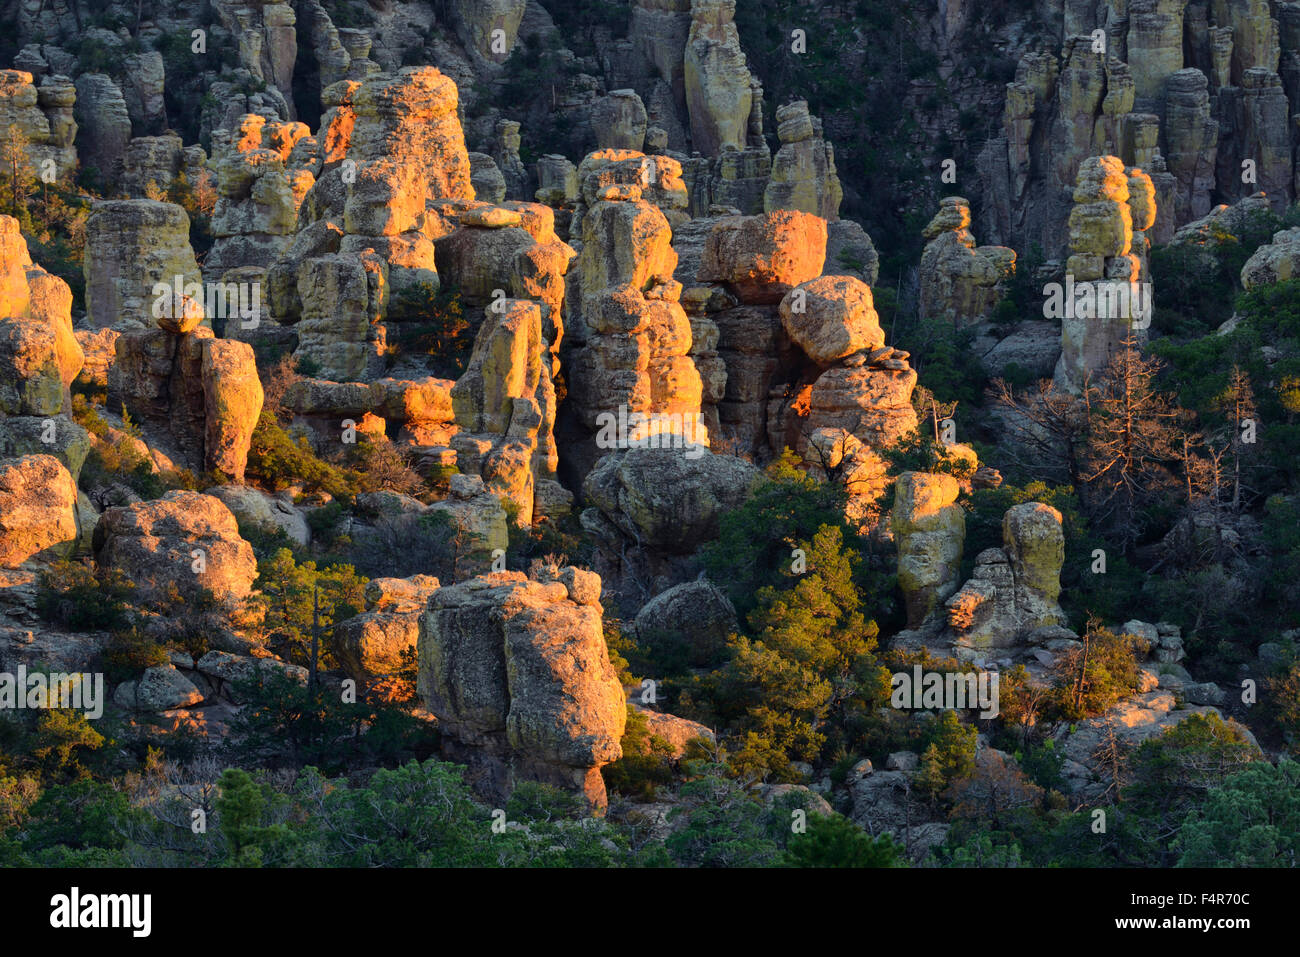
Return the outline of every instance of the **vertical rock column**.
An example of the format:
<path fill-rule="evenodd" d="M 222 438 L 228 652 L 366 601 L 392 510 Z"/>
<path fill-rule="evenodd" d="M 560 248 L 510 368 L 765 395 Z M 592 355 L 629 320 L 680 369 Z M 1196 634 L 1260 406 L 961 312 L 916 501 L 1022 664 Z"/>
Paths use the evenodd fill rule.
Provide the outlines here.
<path fill-rule="evenodd" d="M 162 282 L 173 288 L 179 277 L 182 286 L 200 280 L 200 273 L 189 239 L 189 219 L 183 208 L 174 204 L 146 199 L 95 202 L 87 220 L 84 265 L 88 319 L 92 325 L 101 328 L 120 325 L 154 326 L 154 285 Z"/>
<path fill-rule="evenodd" d="M 809 115 L 807 101 L 798 101 L 777 109 L 778 135 L 782 145 L 773 160 L 771 178 L 764 194 L 764 210 L 793 209 L 815 214 L 829 221 L 836 221 L 843 192 L 835 167 L 833 146 L 824 139 L 820 120 Z"/>
<path fill-rule="evenodd" d="M 482 477 L 489 490 L 515 502 L 519 524 L 531 524 L 537 514 L 555 515 L 571 496 L 555 481 L 558 459 L 553 436 L 556 401 L 542 330 L 541 310 L 536 303 L 522 300 L 507 300 L 488 308 L 465 373 L 450 391 L 459 432 L 451 439 L 460 472 Z"/>
<path fill-rule="evenodd" d="M 943 318 L 960 326 L 979 322 L 985 319 L 1002 296 L 1004 283 L 1015 271 L 1016 254 L 1012 248 L 999 246 L 978 246 L 970 230 L 971 216 L 969 201 L 961 197 L 946 197 L 941 202 L 940 209 L 923 233 L 928 241 L 922 255 L 919 274 L 921 315 L 926 318 Z"/>
<path fill-rule="evenodd" d="M 736 0 L 693 0 L 691 7 L 692 20 L 684 55 L 684 82 L 693 148 L 705 157 L 717 156 L 726 149 L 743 150 L 746 146 L 753 97 L 750 74 L 734 20 Z"/>
<path fill-rule="evenodd" d="M 942 604 L 960 586 L 960 568 L 965 535 L 964 509 L 955 503 L 960 491 L 956 478 L 944 474 L 904 472 L 896 482 L 892 521 L 892 530 L 898 553 L 898 580 L 907 608 L 907 628 L 915 629 L 943 612 Z"/>
<path fill-rule="evenodd" d="M 1212 117 L 1208 81 L 1204 73 L 1196 69 L 1184 69 L 1173 74 L 1168 81 L 1165 118 L 1166 158 L 1168 169 L 1175 179 L 1175 223 L 1181 224 L 1204 217 L 1211 208 L 1211 194 L 1214 188 L 1219 125 Z"/>
<path fill-rule="evenodd" d="M 612 185 L 601 188 L 582 220 L 583 242 L 576 269 L 581 281 L 580 305 L 573 323 L 566 364 L 569 399 L 577 423 L 590 434 L 599 430 L 601 413 L 679 416 L 687 441 L 708 445 L 708 437 L 700 422 L 702 381 L 689 354 L 692 346 L 691 325 L 680 303 L 682 285 L 672 279 L 678 257 L 671 245 L 671 227 L 659 208 L 644 200 L 637 186 Z M 585 474 L 594 458 L 595 449 L 588 447 L 578 470 Z"/>
<path fill-rule="evenodd" d="M 1149 316 L 1138 313 L 1150 304 L 1150 284 L 1144 273 L 1144 259 L 1148 245 L 1144 232 L 1156 222 L 1155 191 L 1149 176 L 1133 167 L 1126 169 L 1118 157 L 1106 156 L 1087 159 L 1080 168 L 1069 225 L 1071 254 L 1067 262 L 1062 304 L 1062 352 L 1054 377 L 1059 386 L 1078 393 L 1088 376 L 1103 369 L 1125 338 L 1133 334 L 1142 339 Z"/>

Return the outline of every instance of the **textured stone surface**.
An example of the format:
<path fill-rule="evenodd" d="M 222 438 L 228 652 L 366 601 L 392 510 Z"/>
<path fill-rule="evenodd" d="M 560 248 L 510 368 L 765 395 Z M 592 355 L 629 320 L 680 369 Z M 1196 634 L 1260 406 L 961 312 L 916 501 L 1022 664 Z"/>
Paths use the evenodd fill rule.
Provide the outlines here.
<path fill-rule="evenodd" d="M 450 6 L 452 21 L 457 33 L 467 50 L 488 60 L 499 63 L 507 59 L 516 42 L 520 25 L 525 11 L 526 0 L 452 0 Z"/>
<path fill-rule="evenodd" d="M 601 626 L 601 608 L 589 590 L 543 574 L 541 581 L 510 572 L 484 576 L 436 591 L 419 622 L 419 692 L 440 725 L 453 754 L 471 764 L 470 778 L 481 792 L 502 801 L 517 780 L 530 778 L 566 788 L 584 796 L 593 808 L 603 808 L 606 798 L 599 768 L 621 756 L 620 740 L 626 719 L 624 694 L 608 657 Z M 591 573 L 570 574 L 571 583 Z"/>
<path fill-rule="evenodd" d="M 679 301 L 682 287 L 672 279 L 677 264 L 669 223 L 659 208 L 639 198 L 637 187 L 629 187 L 627 199 L 598 200 L 583 217 L 583 247 L 574 270 L 579 282 L 569 288 L 569 314 L 574 323 L 566 341 L 566 374 L 572 413 L 581 429 L 593 434 L 602 427 L 602 416 L 659 415 L 649 431 L 676 433 L 688 442 L 708 444 L 707 432 L 700 419 L 703 384 L 691 357 L 692 333 L 690 322 Z"/>
<path fill-rule="evenodd" d="M 824 139 L 820 120 L 809 116 L 807 101 L 797 101 L 777 109 L 776 116 L 781 146 L 772 162 L 771 177 L 764 194 L 763 207 L 766 212 L 782 209 L 802 210 L 830 221 L 836 221 L 843 192 L 835 167 L 833 146 Z"/>
<path fill-rule="evenodd" d="M 204 700 L 204 696 L 190 679 L 172 664 L 148 667 L 137 681 L 123 682 L 114 692 L 114 703 L 129 710 L 160 712 L 197 705 Z"/>
<path fill-rule="evenodd" d="M 146 199 L 95 202 L 86 223 L 86 251 L 84 259 L 87 311 L 91 324 L 98 327 L 139 325 L 148 328 L 155 325 L 155 284 L 162 283 L 173 289 L 179 276 L 182 288 L 202 278 L 189 239 L 190 221 L 183 208 L 174 204 Z"/>
<path fill-rule="evenodd" d="M 971 221 L 969 202 L 961 197 L 946 197 L 941 203 L 939 211 L 924 232 L 927 243 L 922 255 L 919 274 L 921 315 L 930 318 L 942 318 L 961 326 L 977 323 L 987 318 L 1004 293 L 1005 282 L 1015 273 L 1016 251 L 1002 246 L 978 246 L 969 228 Z"/>
<path fill-rule="evenodd" d="M 738 627 L 737 615 L 732 603 L 718 586 L 707 580 L 703 579 L 675 585 L 658 594 L 643 606 L 636 616 L 635 627 L 639 640 L 653 644 L 655 634 L 687 635 L 693 645 L 714 645 L 720 647 Z"/>
<path fill-rule="evenodd" d="M 1155 191 L 1151 178 L 1140 169 L 1125 166 L 1116 156 L 1091 157 L 1080 166 L 1069 223 L 1070 255 L 1066 265 L 1067 283 L 1079 284 L 1072 307 L 1060 313 L 1062 352 L 1053 377 L 1060 386 L 1077 393 L 1089 376 L 1101 372 L 1128 336 L 1145 342 L 1145 329 L 1150 324 L 1151 280 L 1146 271 L 1147 239 L 1144 230 L 1155 224 Z M 1079 295 L 1091 291 L 1095 295 L 1091 307 Z"/>
<path fill-rule="evenodd" d="M 1065 622 L 1058 601 L 1060 590 L 1059 574 L 1064 561 L 1064 538 L 1060 513 L 1043 503 L 1029 502 L 1010 508 L 1003 517 L 1003 547 L 987 549 L 977 556 L 973 577 L 946 601 L 948 621 L 956 633 L 958 650 L 1014 647 L 1036 629 Z"/>
<path fill-rule="evenodd" d="M 291 94 L 298 49 L 295 12 L 290 3 L 276 0 L 218 0 L 212 4 L 222 23 L 234 36 L 238 48 L 240 65 L 256 78 L 274 86 L 287 97 Z"/>
<path fill-rule="evenodd" d="M 879 270 L 879 256 L 871 239 L 862 226 L 852 220 L 842 219 L 827 223 L 827 242 L 824 268 L 829 272 L 855 275 L 869 285 L 875 285 Z"/>
<path fill-rule="evenodd" d="M 0 126 L 7 130 L 17 130 L 26 142 L 27 159 L 36 170 L 47 160 L 53 160 L 58 175 L 63 176 L 77 167 L 78 156 L 74 141 L 79 128 L 73 117 L 77 92 L 68 76 L 55 75 L 45 76 L 37 88 L 32 74 L 23 70 L 0 70 Z"/>
<path fill-rule="evenodd" d="M 120 88 L 109 76 L 98 73 L 84 73 L 77 78 L 75 114 L 77 123 L 77 149 L 82 165 L 96 169 L 102 181 L 113 184 L 121 174 L 122 159 L 132 134 L 132 127 L 126 101 Z"/>
<path fill-rule="evenodd" d="M 716 223 L 708 236 L 698 277 L 701 281 L 726 283 L 744 303 L 778 303 L 792 287 L 820 275 L 825 261 L 827 223 L 820 217 L 799 211 L 776 211 L 759 216 L 722 218 Z"/>
<path fill-rule="evenodd" d="M 394 674 L 404 669 L 403 652 L 415 652 L 418 644 L 420 609 L 407 613 L 369 611 L 338 623 L 334 628 L 335 654 L 345 672 L 358 681 Z"/>
<path fill-rule="evenodd" d="M 584 498 L 619 531 L 642 546 L 674 553 L 690 553 L 703 542 L 717 536 L 721 516 L 746 500 L 750 487 L 760 473 L 757 468 L 742 459 L 708 452 L 692 460 L 678 450 L 635 448 L 608 454 L 600 460 L 583 485 Z"/>
<path fill-rule="evenodd" d="M 1211 193 L 1214 187 L 1216 161 L 1219 135 L 1219 124 L 1212 117 L 1207 77 L 1200 70 L 1188 68 L 1177 71 L 1168 80 L 1165 125 L 1168 170 L 1176 179 L 1175 201 L 1177 222 L 1182 223 L 1205 216 L 1211 208 Z"/>
<path fill-rule="evenodd" d="M 15 459 L 0 459 L 0 568 L 14 568 L 30 560 L 47 560 L 60 557 L 74 546 L 78 538 L 76 485 L 71 474 L 58 460 L 48 455 L 30 455 Z"/>
<path fill-rule="evenodd" d="M 316 179 L 311 171 L 289 165 L 295 145 L 310 135 L 306 124 L 274 122 L 255 114 L 245 114 L 234 128 L 213 131 L 212 139 L 213 154 L 211 164 L 216 172 L 217 201 L 212 216 L 212 231 L 216 240 L 203 265 L 207 275 L 219 277 L 231 269 L 250 266 L 269 268 L 287 249 L 297 226 L 298 207 Z"/>
<path fill-rule="evenodd" d="M 736 0 L 693 0 L 691 7 L 692 20 L 684 52 L 684 85 L 693 148 L 706 157 L 716 156 L 729 147 L 738 150 L 745 149 L 752 102 L 751 77 L 734 22 Z"/>
<path fill-rule="evenodd" d="M 258 572 L 252 547 L 240 537 L 235 517 L 218 498 L 187 491 L 170 491 L 160 500 L 106 508 L 94 533 L 95 560 L 101 571 L 119 571 L 136 584 L 136 594 L 143 600 L 160 600 L 173 585 L 182 597 L 193 599 L 202 588 L 211 592 L 219 600 L 248 596 Z"/>
<path fill-rule="evenodd" d="M 246 343 L 213 337 L 210 331 L 203 327 L 182 335 L 161 328 L 129 330 L 115 341 L 116 360 L 109 377 L 110 393 L 127 408 L 134 420 L 145 429 L 170 438 L 193 471 L 218 473 L 239 485 L 243 480 L 251 438 L 261 411 L 264 395 L 251 346 Z"/>
<path fill-rule="evenodd" d="M 825 366 L 859 351 L 876 349 L 884 345 L 884 334 L 875 311 L 870 287 L 861 281 L 847 276 L 822 276 L 794 287 L 781 301 L 780 312 L 783 327 L 793 342 L 801 348 L 814 363 Z"/>
<path fill-rule="evenodd" d="M 237 485 L 224 485 L 205 490 L 205 494 L 218 498 L 230 509 L 240 523 L 256 527 L 269 534 L 283 532 L 292 543 L 301 546 L 307 546 L 311 540 L 311 531 L 304 514 L 283 498 L 273 496 L 256 488 Z"/>
<path fill-rule="evenodd" d="M 327 88 L 327 110 L 318 134 L 321 168 L 299 207 L 298 230 L 283 256 L 267 271 L 268 297 L 272 318 L 297 327 L 299 355 L 314 362 L 324 377 L 338 381 L 370 381 L 382 376 L 387 337 L 384 321 L 392 295 L 419 282 L 438 289 L 433 242 L 454 228 L 433 206 L 449 202 L 460 204 L 456 214 L 473 203 L 472 168 L 458 115 L 458 92 L 454 82 L 433 67 L 406 67 L 394 73 L 377 72 Z"/>
<path fill-rule="evenodd" d="M 634 90 L 616 90 L 596 102 L 592 112 L 592 125 L 599 148 L 640 151 L 644 148 L 647 121 L 646 108 Z"/>
<path fill-rule="evenodd" d="M 965 535 L 964 511 L 956 502 L 960 489 L 956 479 L 949 475 L 905 471 L 896 482 L 892 521 L 892 530 L 898 553 L 898 572 L 899 586 L 905 598 L 909 628 L 916 628 L 941 610 L 941 603 L 955 591 L 960 583 L 960 567 Z"/>
<path fill-rule="evenodd" d="M 535 303 L 519 300 L 501 300 L 499 306 L 488 307 L 465 372 L 450 392 L 459 431 L 452 441 L 461 473 L 481 475 L 490 490 L 511 500 L 518 507 L 518 522 L 531 525 L 537 510 L 537 484 L 549 481 L 560 492 L 555 482 L 558 456 L 553 435 L 556 401 L 542 333 L 541 311 Z"/>
<path fill-rule="evenodd" d="M 1240 277 L 1243 288 L 1249 290 L 1264 285 L 1287 281 L 1300 276 L 1300 227 L 1275 232 L 1271 243 L 1260 246 L 1243 266 Z"/>
<path fill-rule="evenodd" d="M 72 294 L 67 284 L 32 261 L 16 219 L 0 215 L 0 414 L 16 416 L 51 416 L 67 410 L 68 389 L 82 367 L 85 355 L 73 332 L 71 318 Z"/>

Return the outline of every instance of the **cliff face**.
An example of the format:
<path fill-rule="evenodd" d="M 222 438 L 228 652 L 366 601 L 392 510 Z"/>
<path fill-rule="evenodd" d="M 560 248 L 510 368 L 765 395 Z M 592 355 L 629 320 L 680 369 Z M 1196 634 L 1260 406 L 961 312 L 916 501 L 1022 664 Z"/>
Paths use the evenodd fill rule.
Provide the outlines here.
<path fill-rule="evenodd" d="M 1046 29 L 1039 49 L 1022 54 L 1013 83 L 1008 84 L 1002 128 L 980 158 L 981 221 L 994 240 L 1021 247 L 1037 240 L 1052 256 L 1061 253 L 1061 200 L 1086 156 L 1109 153 L 1156 176 L 1167 171 L 1176 181 L 1172 219 L 1158 234 L 1167 241 L 1173 229 L 1205 215 L 1213 203 L 1231 203 L 1263 189 L 1278 210 L 1295 197 L 1293 153 L 1300 140 L 1288 117 L 1295 112 L 1295 45 L 1300 35 L 1285 26 L 1295 20 L 1293 4 L 1237 3 L 1188 3 L 1183 0 L 1128 0 L 1107 12 L 1081 9 L 1044 17 Z"/>

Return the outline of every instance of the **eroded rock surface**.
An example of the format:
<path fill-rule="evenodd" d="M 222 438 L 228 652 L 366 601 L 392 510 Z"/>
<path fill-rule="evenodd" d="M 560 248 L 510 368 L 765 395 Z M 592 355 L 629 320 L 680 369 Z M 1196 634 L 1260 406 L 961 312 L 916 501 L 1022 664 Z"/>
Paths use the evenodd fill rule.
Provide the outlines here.
<path fill-rule="evenodd" d="M 602 633 L 599 578 L 571 566 L 534 580 L 513 572 L 488 575 L 435 591 L 419 623 L 419 693 L 438 720 L 451 753 L 471 766 L 470 778 L 480 792 L 503 801 L 519 780 L 539 780 L 583 795 L 592 808 L 603 808 L 606 798 L 600 767 L 622 756 L 620 741 L 626 718 L 625 696 L 609 659 Z"/>

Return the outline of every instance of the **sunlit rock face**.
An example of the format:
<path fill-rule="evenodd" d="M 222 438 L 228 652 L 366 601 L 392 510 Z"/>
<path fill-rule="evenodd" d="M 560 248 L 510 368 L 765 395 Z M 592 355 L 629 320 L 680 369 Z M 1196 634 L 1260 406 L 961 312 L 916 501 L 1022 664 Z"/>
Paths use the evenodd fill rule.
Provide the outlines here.
<path fill-rule="evenodd" d="M 1102 370 L 1128 336 L 1144 341 L 1149 315 L 1151 289 L 1147 257 L 1149 242 L 1145 233 L 1156 221 L 1155 187 L 1150 177 L 1140 169 L 1125 166 L 1117 157 L 1105 156 L 1087 159 L 1081 166 L 1074 194 L 1075 203 L 1069 221 L 1071 254 L 1066 264 L 1067 285 L 1057 298 L 1058 313 L 1048 317 L 1062 320 L 1062 352 L 1054 377 L 1061 387 L 1078 392 L 1088 377 Z"/>
<path fill-rule="evenodd" d="M 662 416 L 666 422 L 677 422 L 675 431 L 690 442 L 707 446 L 709 438 L 701 417 L 702 380 L 691 357 L 692 326 L 680 302 L 682 286 L 673 279 L 678 257 L 671 244 L 672 231 L 661 209 L 642 198 L 640 187 L 611 184 L 600 189 L 592 206 L 583 215 L 582 249 L 574 269 L 579 284 L 571 287 L 569 296 L 571 324 L 564 352 L 574 443 L 571 455 L 576 480 L 587 473 L 600 453 L 596 440 L 607 417 Z"/>
<path fill-rule="evenodd" d="M 771 177 L 764 194 L 764 210 L 791 209 L 812 213 L 830 222 L 838 220 L 843 191 L 836 171 L 833 146 L 823 138 L 821 121 L 809 115 L 806 101 L 799 101 L 779 108 L 776 113 L 781 146 L 772 162 Z"/>
<path fill-rule="evenodd" d="M 0 457 L 18 457 L 37 453 L 55 457 L 76 480 L 89 450 L 89 436 L 83 428 L 71 419 L 71 387 L 83 368 L 85 353 L 73 329 L 71 314 L 73 298 L 68 284 L 33 261 L 16 219 L 0 215 Z"/>
<path fill-rule="evenodd" d="M 706 157 L 716 156 L 728 148 L 742 151 L 747 144 L 748 125 L 752 102 L 751 77 L 734 21 L 736 0 L 693 0 L 691 7 L 692 21 L 684 53 L 684 79 L 686 100 L 694 149 Z"/>
<path fill-rule="evenodd" d="M 488 307 L 466 371 L 450 392 L 459 430 L 452 442 L 460 472 L 482 476 L 489 490 L 514 502 L 520 524 L 530 524 L 542 513 L 558 514 L 572 497 L 557 483 L 558 455 L 553 434 L 556 402 L 548 355 L 542 333 L 541 309 L 533 302 L 504 299 L 499 307 Z"/>
<path fill-rule="evenodd" d="M 235 516 L 218 498 L 189 491 L 170 491 L 162 499 L 106 509 L 96 527 L 93 545 L 96 565 L 101 574 L 120 573 L 135 583 L 140 598 L 149 601 L 163 600 L 174 591 L 191 601 L 197 598 L 201 590 L 207 590 L 220 601 L 247 597 L 257 576 L 257 565 L 252 546 L 240 537 Z M 196 570 L 194 551 L 201 550 L 205 557 L 200 570 Z"/>
<path fill-rule="evenodd" d="M 474 201 L 471 166 L 457 112 L 458 94 L 454 82 L 431 66 L 370 75 L 361 81 L 344 80 L 327 89 L 323 99 L 328 108 L 314 146 L 319 154 L 305 169 L 316 181 L 301 199 L 297 232 L 283 257 L 268 270 L 267 280 L 271 315 L 280 322 L 297 326 L 299 354 L 315 363 L 322 377 L 337 381 L 371 380 L 381 375 L 386 338 L 383 322 L 393 292 L 411 284 L 426 283 L 436 292 L 437 280 L 433 242 L 449 230 L 445 216 L 429 214 L 430 205 L 442 201 Z"/>
<path fill-rule="evenodd" d="M 0 458 L 0 568 L 15 568 L 27 562 L 53 560 L 70 554 L 78 540 L 77 504 L 78 498 L 76 483 L 64 465 L 52 456 L 39 454 L 13 458 Z"/>
<path fill-rule="evenodd" d="M 216 172 L 217 200 L 212 218 L 213 246 L 204 263 L 204 273 L 218 279 L 228 270 L 243 267 L 269 268 L 287 249 L 298 226 L 298 208 L 316 179 L 310 168 L 290 165 L 295 146 L 310 136 L 306 124 L 271 121 L 256 114 L 245 114 L 235 129 L 214 131 L 212 165 Z"/>
<path fill-rule="evenodd" d="M 602 630 L 601 579 L 591 571 L 550 567 L 531 579 L 518 571 L 486 575 L 435 591 L 419 623 L 419 692 L 429 710 L 438 716 L 447 754 L 469 765 L 468 778 L 481 795 L 503 802 L 518 781 L 531 779 L 563 788 L 583 797 L 592 809 L 601 811 L 607 802 L 600 767 L 619 758 L 626 715 L 625 695 L 609 659 Z"/>
<path fill-rule="evenodd" d="M 907 607 L 907 628 L 916 628 L 942 612 L 942 602 L 956 591 L 960 583 L 960 568 L 965 536 L 965 511 L 955 502 L 961 490 L 957 480 L 950 475 L 914 472 L 904 472 L 897 481 L 892 516 L 892 530 L 898 553 L 898 579 Z"/>

